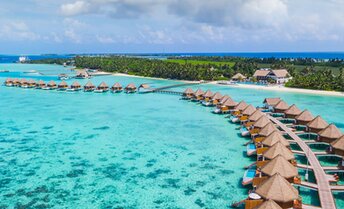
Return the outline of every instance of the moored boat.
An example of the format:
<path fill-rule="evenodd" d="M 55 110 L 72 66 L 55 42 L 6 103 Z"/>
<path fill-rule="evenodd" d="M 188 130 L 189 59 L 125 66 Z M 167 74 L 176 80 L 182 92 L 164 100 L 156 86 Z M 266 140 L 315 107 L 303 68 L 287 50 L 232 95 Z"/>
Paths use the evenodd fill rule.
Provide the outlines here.
<path fill-rule="evenodd" d="M 59 80 L 65 80 L 69 79 L 69 76 L 68 75 L 63 73 L 64 74 L 59 74 L 58 76 Z"/>

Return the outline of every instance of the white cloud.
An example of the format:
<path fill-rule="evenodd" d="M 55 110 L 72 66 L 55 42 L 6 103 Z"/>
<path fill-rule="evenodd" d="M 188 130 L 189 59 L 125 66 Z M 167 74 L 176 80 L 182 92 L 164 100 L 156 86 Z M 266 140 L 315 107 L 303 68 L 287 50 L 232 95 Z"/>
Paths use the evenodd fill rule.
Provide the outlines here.
<path fill-rule="evenodd" d="M 112 37 L 103 35 L 96 35 L 96 40 L 97 38 L 98 42 L 103 43 L 101 44 L 115 43 L 115 41 Z"/>
<path fill-rule="evenodd" d="M 72 42 L 77 43 L 81 43 L 81 37 L 72 29 L 67 29 L 64 31 L 64 35 L 72 41 Z"/>
<path fill-rule="evenodd" d="M 29 27 L 25 22 L 19 21 L 13 21 L 0 26 L 0 36 L 2 39 L 13 40 L 20 40 L 18 41 L 25 40 L 29 40 L 31 41 L 40 39 L 40 35 L 35 33 L 31 31 Z"/>
<path fill-rule="evenodd" d="M 76 1 L 73 3 L 62 4 L 60 9 L 61 9 L 62 14 L 67 16 L 71 16 L 75 15 L 84 14 L 89 12 L 91 7 L 90 8 L 90 3 L 89 3 L 85 1 Z"/>

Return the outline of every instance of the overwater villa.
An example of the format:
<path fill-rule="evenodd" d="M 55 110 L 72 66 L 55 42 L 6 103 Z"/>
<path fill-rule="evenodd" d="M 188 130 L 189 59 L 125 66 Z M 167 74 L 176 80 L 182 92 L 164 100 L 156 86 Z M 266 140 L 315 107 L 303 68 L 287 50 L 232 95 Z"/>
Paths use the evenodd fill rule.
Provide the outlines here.
<path fill-rule="evenodd" d="M 109 87 L 105 82 L 101 82 L 99 86 L 94 90 L 94 92 L 99 93 L 103 93 L 109 91 Z"/>
<path fill-rule="evenodd" d="M 313 119 L 313 120 L 308 123 L 307 122 L 308 131 L 313 133 L 317 133 L 326 128 L 329 125 L 324 119 L 323 120 L 321 116 L 318 116 Z"/>
<path fill-rule="evenodd" d="M 84 90 L 85 92 L 89 92 L 94 91 L 96 87 L 95 87 L 91 81 L 88 81 L 84 86 Z"/>
<path fill-rule="evenodd" d="M 222 105 L 226 100 L 230 98 L 230 96 L 229 95 L 226 95 L 222 96 L 222 97 L 217 105 Z"/>
<path fill-rule="evenodd" d="M 269 123 L 262 128 L 258 133 L 258 137 L 265 137 L 269 135 L 273 132 L 277 130 L 278 130 L 274 124 L 270 122 L 271 123 Z"/>
<path fill-rule="evenodd" d="M 218 104 L 221 100 L 223 96 L 218 92 L 216 92 L 212 97 L 210 102 L 211 102 L 210 106 L 213 106 Z M 205 105 L 208 106 L 210 105 Z"/>
<path fill-rule="evenodd" d="M 56 89 L 57 88 L 57 84 L 53 81 L 49 81 L 46 86 L 41 89 L 45 90 L 49 90 Z"/>
<path fill-rule="evenodd" d="M 251 205 L 253 207 L 245 207 L 245 209 L 250 209 L 255 207 L 258 205 L 262 204 L 263 201 L 270 200 L 272 200 L 276 202 L 280 207 L 284 209 L 291 208 L 298 209 L 302 208 L 302 202 L 297 189 L 292 186 L 287 180 L 278 173 L 276 173 L 271 177 L 266 180 L 259 185 L 255 191 L 255 193 L 259 195 L 261 198 L 262 202 L 255 205 Z M 244 203 L 249 205 L 251 204 L 248 201 Z"/>
<path fill-rule="evenodd" d="M 119 92 L 123 91 L 122 85 L 120 83 L 116 82 L 111 88 L 111 92 L 115 93 L 119 93 Z"/>
<path fill-rule="evenodd" d="M 318 140 L 322 142 L 330 143 L 341 137 L 343 135 L 342 132 L 333 124 L 331 124 L 319 132 L 318 133 Z"/>
<path fill-rule="evenodd" d="M 305 110 L 303 111 L 298 115 L 295 117 L 297 124 L 302 125 L 306 125 L 311 121 L 315 118 L 314 117 L 308 110 Z"/>
<path fill-rule="evenodd" d="M 189 100 L 192 98 L 193 98 L 194 94 L 194 92 L 191 88 L 187 88 L 183 93 L 182 95 L 182 99 Z"/>
<path fill-rule="evenodd" d="M 276 143 L 280 143 L 287 147 L 291 146 L 290 145 L 289 143 L 281 133 L 282 132 L 275 130 L 277 131 L 274 131 L 266 137 L 262 139 L 260 137 L 260 141 L 259 142 L 259 138 L 255 138 L 255 142 L 257 143 L 261 142 L 261 145 L 264 147 L 270 147 L 276 144 Z"/>
<path fill-rule="evenodd" d="M 234 116 L 239 116 L 241 113 L 248 105 L 245 101 L 241 101 L 231 110 L 231 114 Z"/>
<path fill-rule="evenodd" d="M 342 157 L 342 159 L 338 164 L 339 167 L 344 169 L 344 135 L 342 136 L 336 140 L 331 143 L 331 149 L 330 147 L 331 152 Z"/>
<path fill-rule="evenodd" d="M 295 157 L 291 150 L 285 146 L 281 142 L 277 142 L 271 147 L 270 147 L 267 149 L 261 154 L 257 152 L 257 166 L 258 168 L 263 166 L 264 165 L 269 161 L 275 158 L 276 156 L 281 155 L 287 160 L 291 162 L 294 166 L 296 164 L 295 159 Z"/>
<path fill-rule="evenodd" d="M 28 82 L 28 88 L 34 88 L 36 85 L 36 81 L 32 79 L 29 79 Z"/>
<path fill-rule="evenodd" d="M 67 89 L 68 89 L 68 85 L 64 80 L 60 83 L 59 83 L 57 88 L 58 90 L 63 91 Z"/>
<path fill-rule="evenodd" d="M 199 100 L 203 103 L 204 102 L 209 102 L 211 99 L 213 95 L 213 94 L 214 93 L 209 90 L 207 90 L 202 96 L 201 100 Z"/>
<path fill-rule="evenodd" d="M 28 88 L 28 84 L 27 80 L 23 78 L 24 79 L 21 79 L 19 84 L 21 88 Z"/>
<path fill-rule="evenodd" d="M 296 116 L 300 115 L 302 111 L 294 104 L 292 105 L 286 110 L 284 112 L 286 118 L 295 119 Z"/>
<path fill-rule="evenodd" d="M 256 209 L 282 209 L 277 203 L 272 200 L 267 200 L 265 201 L 260 205 L 255 208 Z"/>
<path fill-rule="evenodd" d="M 263 102 L 264 106 L 264 108 L 268 109 L 272 109 L 276 104 L 277 106 L 277 103 L 282 99 L 278 98 L 265 98 Z"/>
<path fill-rule="evenodd" d="M 13 86 L 13 80 L 11 78 L 7 78 L 4 83 L 5 86 Z"/>
<path fill-rule="evenodd" d="M 259 119 L 254 122 L 250 128 L 248 128 L 249 133 L 246 133 L 247 131 L 244 133 L 243 131 L 242 134 L 244 136 L 248 134 L 253 135 L 251 136 L 258 134 L 259 131 L 265 126 L 269 123 L 271 123 L 271 121 L 265 116 L 267 115 L 262 115 Z"/>
<path fill-rule="evenodd" d="M 230 98 L 227 98 L 225 102 L 221 104 L 218 104 L 214 111 L 212 112 L 216 113 L 220 113 L 222 114 L 229 113 L 238 103 L 233 100 L 233 99 L 229 97 Z"/>
<path fill-rule="evenodd" d="M 248 117 L 256 111 L 256 109 L 253 105 L 249 105 L 245 107 L 240 113 L 240 114 L 237 115 L 232 118 L 232 122 L 234 123 L 239 122 L 244 122 L 248 120 Z"/>
<path fill-rule="evenodd" d="M 36 88 L 38 89 L 42 89 L 42 88 L 46 87 L 46 85 L 44 81 L 43 80 L 39 80 L 36 84 Z"/>
<path fill-rule="evenodd" d="M 20 80 L 17 78 L 13 79 L 12 82 L 13 86 L 19 86 L 20 84 Z"/>
<path fill-rule="evenodd" d="M 199 101 L 203 99 L 204 92 L 200 89 L 197 89 L 194 93 L 193 98 L 192 96 L 192 101 Z"/>
<path fill-rule="evenodd" d="M 128 93 L 135 93 L 137 90 L 137 86 L 136 88 L 135 84 L 131 83 L 129 84 L 125 87 L 125 92 Z"/>
<path fill-rule="evenodd" d="M 75 81 L 71 84 L 70 88 L 67 89 L 67 91 L 77 91 L 81 90 L 81 84 L 80 86 L 79 82 Z"/>
<path fill-rule="evenodd" d="M 298 171 L 298 169 L 281 155 L 277 155 L 277 156 L 267 163 L 260 169 L 257 170 L 256 173 L 255 177 L 253 178 L 252 183 L 253 187 L 257 187 L 258 186 L 267 179 L 278 173 L 290 183 L 294 183 L 295 181 L 299 182 Z"/>
<path fill-rule="evenodd" d="M 285 101 L 281 100 L 273 107 L 273 111 L 276 113 L 284 113 L 289 107 L 289 106 Z"/>
<path fill-rule="evenodd" d="M 248 118 L 248 122 L 247 120 L 244 124 L 244 126 L 248 128 L 252 126 L 258 119 L 264 115 L 265 115 L 264 113 L 259 110 L 256 110 L 255 112 L 251 114 Z"/>

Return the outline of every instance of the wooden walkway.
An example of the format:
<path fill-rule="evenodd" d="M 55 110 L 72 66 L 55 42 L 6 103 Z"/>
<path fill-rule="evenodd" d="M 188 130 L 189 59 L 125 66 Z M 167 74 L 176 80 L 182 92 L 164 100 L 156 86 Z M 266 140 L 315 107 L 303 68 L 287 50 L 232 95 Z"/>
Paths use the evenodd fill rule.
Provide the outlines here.
<path fill-rule="evenodd" d="M 201 84 L 200 82 L 196 82 L 194 83 L 185 83 L 172 85 L 160 87 L 158 88 L 149 89 L 145 91 L 139 92 L 142 93 L 164 93 L 169 94 L 182 95 L 183 93 L 183 92 L 168 90 L 168 89 L 180 87 L 186 86 L 197 85 Z"/>
<path fill-rule="evenodd" d="M 293 139 L 294 139 L 301 148 L 307 157 L 309 162 L 313 169 L 315 177 L 317 181 L 319 197 L 322 209 L 335 209 L 336 207 L 332 193 L 330 185 L 328 180 L 327 175 L 318 160 L 316 156 L 307 144 L 293 132 L 286 126 L 278 120 L 274 118 L 271 116 L 267 115 L 268 118 L 282 129 Z"/>

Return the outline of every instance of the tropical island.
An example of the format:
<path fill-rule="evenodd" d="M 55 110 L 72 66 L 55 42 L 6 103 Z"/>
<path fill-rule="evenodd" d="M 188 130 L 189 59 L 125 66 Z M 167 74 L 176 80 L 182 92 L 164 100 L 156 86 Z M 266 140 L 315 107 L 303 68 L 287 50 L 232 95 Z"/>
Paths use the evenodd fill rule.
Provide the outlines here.
<path fill-rule="evenodd" d="M 158 59 L 124 56 L 108 56 L 76 56 L 70 59 L 45 59 L 28 61 L 31 63 L 58 64 L 73 65 L 77 68 L 81 68 L 98 69 L 105 72 L 114 72 L 140 76 L 195 81 L 203 80 L 210 81 L 214 81 L 231 80 L 235 75 L 235 79 L 240 81 L 244 80 L 256 83 L 262 81 L 267 84 L 283 84 L 277 82 L 276 79 L 269 79 L 269 77 L 256 75 L 257 71 L 285 69 L 287 72 L 286 76 L 293 79 L 287 79 L 282 83 L 287 87 L 344 92 L 344 61 L 341 59 L 327 59 L 295 58 L 297 59 L 287 58 L 280 59 L 276 58 L 255 58 L 208 56 L 192 56 L 188 57 L 178 56 L 168 57 L 165 59 Z"/>

